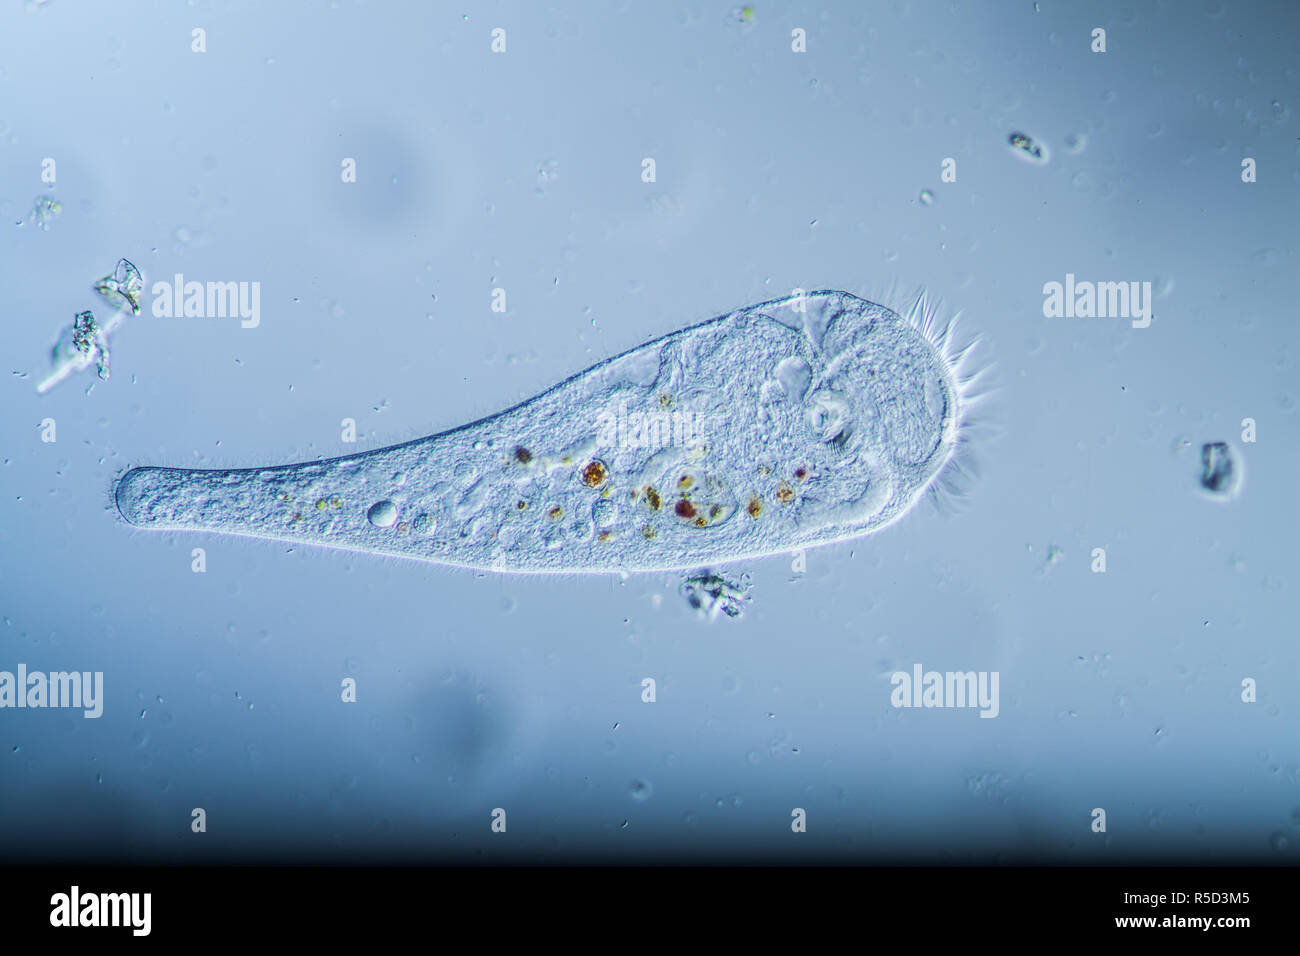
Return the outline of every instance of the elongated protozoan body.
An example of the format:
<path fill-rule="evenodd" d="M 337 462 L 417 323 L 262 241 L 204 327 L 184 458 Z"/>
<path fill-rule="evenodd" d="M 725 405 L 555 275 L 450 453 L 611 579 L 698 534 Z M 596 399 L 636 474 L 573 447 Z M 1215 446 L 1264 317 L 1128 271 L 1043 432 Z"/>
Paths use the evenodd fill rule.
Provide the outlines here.
<path fill-rule="evenodd" d="M 476 568 L 529 572 L 613 572 L 691 568 L 823 544 L 872 533 L 907 513 L 953 457 L 961 421 L 959 389 L 941 346 L 891 310 L 846 293 L 827 291 L 758 304 L 663 337 L 591 368 L 500 414 L 428 438 L 326 461 L 240 470 L 131 469 L 118 482 L 115 498 L 122 517 L 135 527 L 239 534 L 366 551 Z"/>

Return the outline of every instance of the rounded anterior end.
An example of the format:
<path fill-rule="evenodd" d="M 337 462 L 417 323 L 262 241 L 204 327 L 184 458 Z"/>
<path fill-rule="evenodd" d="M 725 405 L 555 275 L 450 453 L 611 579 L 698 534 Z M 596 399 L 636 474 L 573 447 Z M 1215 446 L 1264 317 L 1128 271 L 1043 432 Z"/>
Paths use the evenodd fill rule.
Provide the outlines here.
<path fill-rule="evenodd" d="M 115 491 L 115 504 L 122 519 L 129 524 L 135 526 L 145 526 L 152 523 L 148 505 L 150 499 L 151 473 L 160 472 L 164 469 L 146 467 L 132 468 L 118 481 Z"/>
<path fill-rule="evenodd" d="M 368 511 L 367 516 L 370 523 L 376 527 L 385 528 L 393 526 L 397 519 L 397 508 L 391 500 L 383 500 L 373 504 Z"/>

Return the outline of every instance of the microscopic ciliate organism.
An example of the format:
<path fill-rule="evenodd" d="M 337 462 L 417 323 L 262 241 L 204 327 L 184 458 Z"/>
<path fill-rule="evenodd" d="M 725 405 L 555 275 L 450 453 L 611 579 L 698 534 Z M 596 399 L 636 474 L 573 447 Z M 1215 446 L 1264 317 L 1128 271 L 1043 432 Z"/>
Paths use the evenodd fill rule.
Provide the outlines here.
<path fill-rule="evenodd" d="M 821 290 L 750 306 L 660 338 L 599 364 L 504 412 L 452 430 L 394 446 L 324 461 L 238 470 L 130 469 L 116 484 L 115 501 L 123 519 L 137 528 L 213 532 L 286 540 L 490 570 L 522 572 L 610 572 L 691 569 L 839 541 L 879 531 L 907 513 L 924 496 L 961 491 L 972 385 L 980 376 L 963 372 L 970 347 L 956 349 L 952 323 L 940 324 L 920 297 L 906 319 L 887 308 L 843 292 Z"/>

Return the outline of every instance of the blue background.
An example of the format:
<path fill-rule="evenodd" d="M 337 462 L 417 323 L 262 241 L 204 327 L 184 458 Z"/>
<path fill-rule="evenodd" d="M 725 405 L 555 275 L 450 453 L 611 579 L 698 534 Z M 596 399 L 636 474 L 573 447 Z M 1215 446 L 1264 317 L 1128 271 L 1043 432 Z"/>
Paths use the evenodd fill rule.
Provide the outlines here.
<path fill-rule="evenodd" d="M 761 3 L 746 23 L 729 3 L 52 3 L 0 7 L 0 357 L 0 668 L 104 671 L 106 712 L 0 710 L 0 860 L 527 860 L 1296 861 L 1300 838 L 1300 739 L 1297 688 L 1297 118 L 1296 6 L 1286 3 Z M 752 600 L 741 620 L 701 621 L 678 594 L 679 575 L 541 577 L 496 575 L 266 541 L 133 531 L 111 509 L 111 483 L 129 466 L 241 467 L 334 456 L 427 435 L 493 413 L 640 342 L 797 288 L 841 288 L 900 308 L 917 288 L 962 314 L 1000 388 L 980 407 L 979 480 L 956 515 L 921 506 L 883 534 L 809 552 L 804 574 L 784 555 L 724 570 L 752 577 Z M 129 318 L 113 338 L 113 378 L 87 392 L 93 371 L 36 395 L 56 334 L 82 308 L 109 315 L 90 287 L 124 255 L 147 280 L 261 281 L 262 323 L 152 317 Z M 919 662 L 928 669 L 1000 671 L 1001 715 L 890 707 L 888 673 Z M 1042 285 L 1079 279 L 1154 282 L 1155 321 L 1044 318 Z M 1198 494 L 1199 445 L 1232 441 L 1247 470 L 1241 497 L 1222 504 Z M 1006 143 L 1020 129 L 1049 147 L 1047 164 L 1024 163 Z M 46 193 L 64 207 L 47 232 L 19 223 Z M 358 703 L 339 702 L 342 678 L 358 681 Z M 1090 573 L 1092 548 L 1107 549 L 1107 574 Z M 808 833 L 790 833 L 792 808 L 808 811 Z M 958 182 L 939 182 L 942 158 L 957 159 Z M 357 159 L 358 183 L 340 182 L 342 158 Z M 356 445 L 339 441 L 343 417 L 358 421 Z M 1091 808 L 1107 809 L 1108 833 L 1091 832 Z M 191 573 L 191 548 L 207 549 L 207 573 Z M 1088 50 L 1096 26 L 1108 30 L 1108 53 Z M 207 833 L 189 831 L 193 807 L 208 811 Z M 40 182 L 42 158 L 57 160 L 57 184 Z M 1240 182 L 1244 156 L 1256 158 L 1258 183 Z M 507 809 L 507 833 L 489 832 L 494 807 Z M 658 702 L 641 703 L 642 678 L 656 678 Z M 507 30 L 507 53 L 490 52 L 492 28 Z M 507 313 L 490 311 L 492 288 L 507 289 Z M 1240 442 L 1244 417 L 1257 420 L 1258 443 Z M 1258 703 L 1239 700 L 1245 677 L 1258 681 Z M 57 420 L 57 443 L 39 441 L 44 418 Z M 657 160 L 657 182 L 641 182 L 642 158 Z M 207 53 L 191 52 L 193 28 L 206 29 Z M 807 53 L 791 52 L 793 28 L 807 31 Z"/>

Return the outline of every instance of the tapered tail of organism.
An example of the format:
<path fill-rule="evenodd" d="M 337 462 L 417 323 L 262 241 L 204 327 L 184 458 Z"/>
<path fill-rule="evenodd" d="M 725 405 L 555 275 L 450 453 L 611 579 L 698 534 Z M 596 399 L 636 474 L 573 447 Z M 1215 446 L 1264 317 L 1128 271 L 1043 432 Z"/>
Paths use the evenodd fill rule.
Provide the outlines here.
<path fill-rule="evenodd" d="M 227 533 L 349 549 L 497 571 L 591 573 L 691 569 L 870 535 L 899 519 L 927 493 L 939 494 L 961 467 L 967 384 L 949 326 L 937 326 L 920 301 L 908 318 L 851 294 L 823 290 L 751 306 L 655 340 L 593 367 L 498 415 L 426 438 L 331 460 L 240 470 L 131 469 L 118 481 L 114 498 L 123 519 L 139 528 Z"/>

